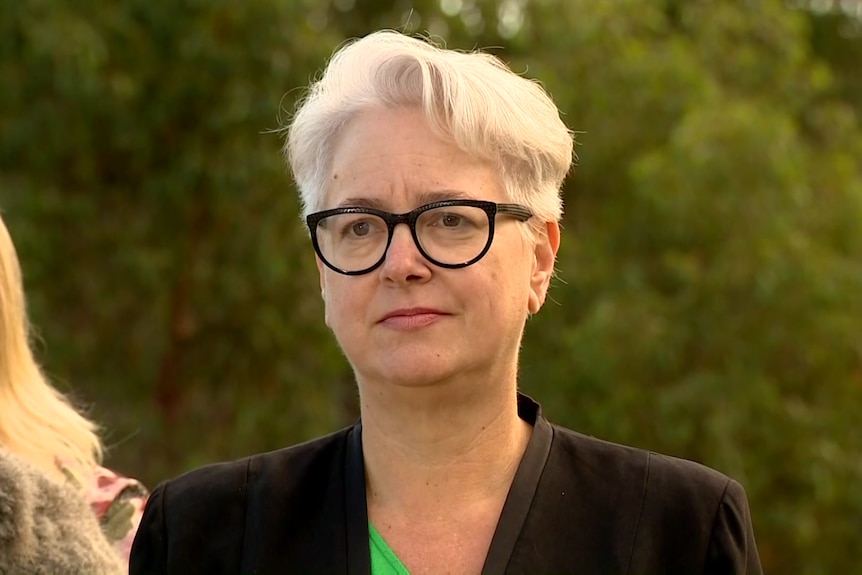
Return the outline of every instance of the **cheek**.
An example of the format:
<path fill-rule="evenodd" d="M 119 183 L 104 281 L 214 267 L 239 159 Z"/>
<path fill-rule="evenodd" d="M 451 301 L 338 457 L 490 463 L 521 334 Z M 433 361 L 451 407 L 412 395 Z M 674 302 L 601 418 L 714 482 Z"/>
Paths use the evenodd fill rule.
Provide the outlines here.
<path fill-rule="evenodd" d="M 492 280 L 498 282 L 501 287 L 505 284 L 508 289 L 516 291 L 529 285 L 532 270 L 533 256 L 520 238 L 511 238 L 499 253 L 495 255 L 490 275 Z"/>
<path fill-rule="evenodd" d="M 365 292 L 359 282 L 349 280 L 353 278 L 334 277 L 330 274 L 327 278 L 324 301 L 326 325 L 335 331 L 350 333 L 352 324 L 360 320 L 360 314 L 362 310 L 367 309 L 367 302 L 362 299 Z"/>
<path fill-rule="evenodd" d="M 471 286 L 472 293 L 481 295 L 483 301 L 491 318 L 502 317 L 520 316 L 522 312 L 526 314 L 528 310 L 530 268 L 518 260 L 506 257 L 507 258 L 495 258 L 488 267 L 487 272 Z"/>

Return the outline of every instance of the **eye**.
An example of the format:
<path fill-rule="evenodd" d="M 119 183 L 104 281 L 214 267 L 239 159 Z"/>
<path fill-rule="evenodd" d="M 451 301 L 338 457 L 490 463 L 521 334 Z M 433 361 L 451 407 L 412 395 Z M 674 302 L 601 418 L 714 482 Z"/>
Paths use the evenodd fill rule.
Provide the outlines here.
<path fill-rule="evenodd" d="M 349 233 L 356 236 L 364 236 L 370 233 L 370 226 L 368 221 L 357 221 L 350 226 Z"/>
<path fill-rule="evenodd" d="M 351 239 L 355 240 L 367 238 L 371 236 L 385 231 L 385 223 L 377 217 L 366 214 L 344 214 L 337 217 L 339 226 L 337 226 L 339 237 L 346 239 Z"/>
<path fill-rule="evenodd" d="M 437 228 L 441 230 L 456 231 L 467 231 L 465 230 L 481 227 L 483 219 L 487 219 L 484 212 L 480 209 L 469 206 L 448 206 L 443 208 L 437 208 L 430 210 L 423 215 L 422 224 L 427 227 Z"/>
<path fill-rule="evenodd" d="M 446 213 L 441 216 L 440 219 L 442 226 L 447 227 L 456 227 L 462 224 L 462 217 L 456 214 L 450 213 Z"/>

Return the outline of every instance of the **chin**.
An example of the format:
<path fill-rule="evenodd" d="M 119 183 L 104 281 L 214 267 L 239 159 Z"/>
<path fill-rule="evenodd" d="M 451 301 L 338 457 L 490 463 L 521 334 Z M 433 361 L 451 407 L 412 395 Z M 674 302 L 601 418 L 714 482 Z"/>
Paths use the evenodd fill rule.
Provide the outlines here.
<path fill-rule="evenodd" d="M 429 387 L 441 384 L 452 378 L 452 370 L 444 369 L 439 365 L 427 366 L 419 362 L 407 366 L 380 370 L 380 380 L 399 387 L 412 388 Z"/>
<path fill-rule="evenodd" d="M 406 357 L 397 352 L 378 359 L 380 361 L 368 372 L 371 380 L 375 381 L 384 382 L 389 385 L 405 388 L 420 388 L 441 385 L 452 378 L 452 376 L 460 371 L 449 361 L 444 360 L 439 352 L 420 355 L 410 354 Z"/>

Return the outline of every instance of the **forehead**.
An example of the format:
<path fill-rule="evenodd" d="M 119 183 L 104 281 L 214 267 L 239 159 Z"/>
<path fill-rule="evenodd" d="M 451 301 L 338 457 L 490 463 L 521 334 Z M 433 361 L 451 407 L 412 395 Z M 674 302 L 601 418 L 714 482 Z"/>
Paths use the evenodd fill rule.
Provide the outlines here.
<path fill-rule="evenodd" d="M 495 168 L 490 163 L 474 157 L 432 131 L 420 109 L 409 107 L 395 108 L 377 108 L 360 112 L 344 126 L 333 148 L 332 161 L 325 189 L 325 203 L 327 207 L 359 203 L 370 203 L 392 209 L 409 209 L 431 201 L 453 198 L 467 198 L 505 201 L 503 186 Z"/>

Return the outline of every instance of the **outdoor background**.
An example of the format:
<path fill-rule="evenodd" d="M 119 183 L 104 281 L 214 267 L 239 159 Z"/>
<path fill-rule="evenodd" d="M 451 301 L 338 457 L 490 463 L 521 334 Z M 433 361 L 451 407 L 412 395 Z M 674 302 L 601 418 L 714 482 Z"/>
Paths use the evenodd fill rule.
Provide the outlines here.
<path fill-rule="evenodd" d="M 110 466 L 152 485 L 201 464 L 288 445 L 347 425 L 358 415 L 351 371 L 324 325 L 312 250 L 297 215 L 298 201 L 273 131 L 287 120 L 297 97 L 342 40 L 384 27 L 434 34 L 454 48 L 489 48 L 522 74 L 542 80 L 578 134 L 579 162 L 565 189 L 565 230 L 551 302 L 529 324 L 523 352 L 522 389 L 540 400 L 551 420 L 599 437 L 701 461 L 739 479 L 747 488 L 764 568 L 770 573 L 862 574 L 862 50 L 862 1 L 555 0 L 116 0 L 0 0 L 0 208 L 21 255 L 39 357 L 52 379 L 103 423 Z"/>

